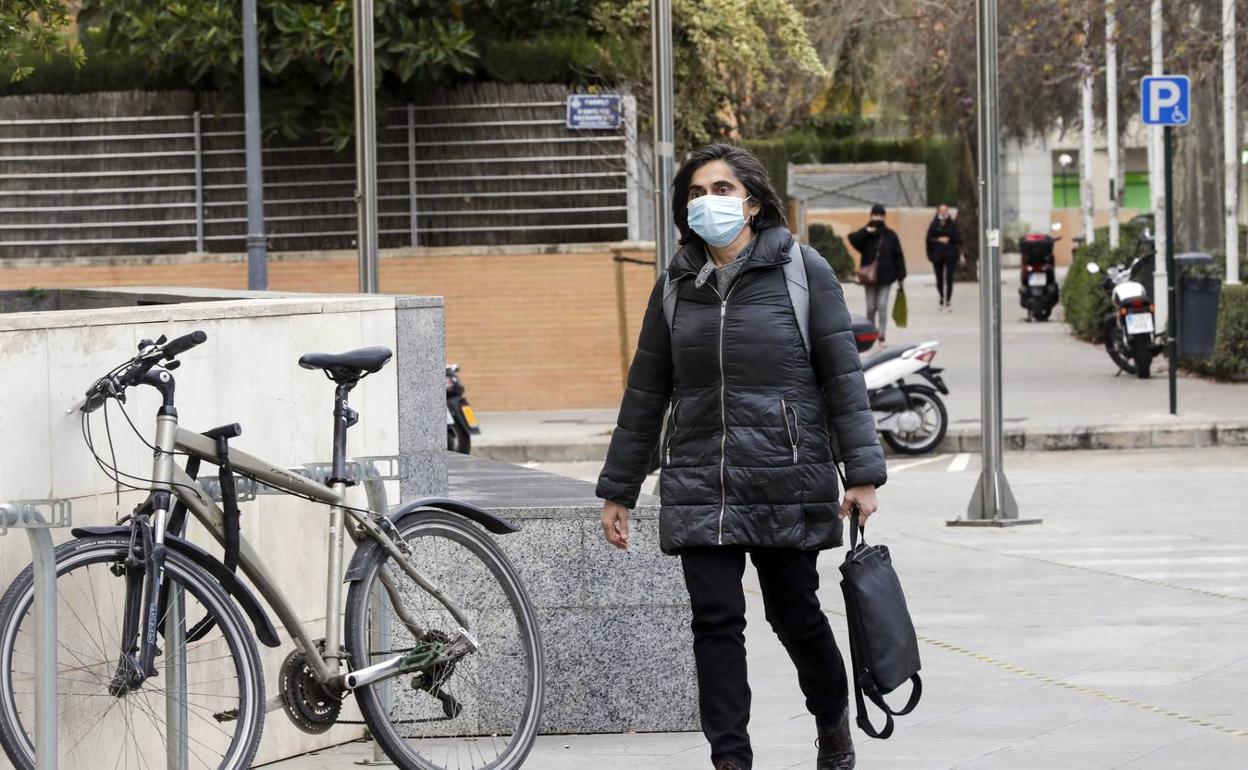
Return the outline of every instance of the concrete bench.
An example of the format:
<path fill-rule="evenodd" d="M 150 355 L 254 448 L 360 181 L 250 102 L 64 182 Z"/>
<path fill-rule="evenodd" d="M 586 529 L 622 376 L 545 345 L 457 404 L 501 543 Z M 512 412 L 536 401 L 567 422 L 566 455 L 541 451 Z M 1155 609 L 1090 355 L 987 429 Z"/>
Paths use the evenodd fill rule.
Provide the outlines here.
<path fill-rule="evenodd" d="M 603 541 L 600 522 L 601 501 L 594 497 L 592 484 L 524 467 L 452 454 L 449 465 L 450 496 L 477 504 L 521 525 L 523 531 L 497 538 L 521 574 L 537 609 L 546 649 L 548 679 L 542 733 L 591 733 L 635 731 L 690 731 L 699 729 L 696 685 L 688 600 L 678 559 L 660 553 L 658 542 L 658 499 L 644 494 L 631 518 L 631 548 L 620 553 Z"/>

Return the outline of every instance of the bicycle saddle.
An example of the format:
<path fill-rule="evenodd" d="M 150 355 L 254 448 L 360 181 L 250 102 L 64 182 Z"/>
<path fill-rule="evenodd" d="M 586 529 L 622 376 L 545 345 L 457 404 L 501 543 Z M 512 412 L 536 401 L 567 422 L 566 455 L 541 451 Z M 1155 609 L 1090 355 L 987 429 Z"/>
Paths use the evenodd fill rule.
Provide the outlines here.
<path fill-rule="evenodd" d="M 390 349 L 380 346 L 373 346 L 336 354 L 312 353 L 301 356 L 298 363 L 303 368 L 313 370 L 318 369 L 325 370 L 332 379 L 358 379 L 378 371 L 392 358 L 393 354 Z"/>

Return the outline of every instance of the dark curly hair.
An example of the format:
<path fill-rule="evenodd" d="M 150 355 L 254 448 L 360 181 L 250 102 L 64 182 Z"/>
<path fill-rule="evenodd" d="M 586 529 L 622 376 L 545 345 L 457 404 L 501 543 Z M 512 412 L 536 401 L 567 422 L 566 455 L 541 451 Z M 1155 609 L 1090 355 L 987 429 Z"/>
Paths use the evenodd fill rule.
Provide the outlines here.
<path fill-rule="evenodd" d="M 750 219 L 750 226 L 755 233 L 776 226 L 784 226 L 786 222 L 781 201 L 773 187 L 766 169 L 756 156 L 743 147 L 725 143 L 716 143 L 702 148 L 692 153 L 676 173 L 673 182 L 672 213 L 675 226 L 680 234 L 679 245 L 702 241 L 689 227 L 687 221 L 687 203 L 692 176 L 698 168 L 713 160 L 722 160 L 730 167 L 733 173 L 746 189 L 752 200 L 761 210 Z"/>

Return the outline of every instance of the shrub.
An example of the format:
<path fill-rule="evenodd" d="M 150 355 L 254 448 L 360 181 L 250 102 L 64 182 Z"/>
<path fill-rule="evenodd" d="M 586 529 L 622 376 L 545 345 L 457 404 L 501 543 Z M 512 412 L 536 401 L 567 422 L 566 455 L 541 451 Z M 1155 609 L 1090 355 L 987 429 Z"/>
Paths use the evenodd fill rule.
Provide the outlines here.
<path fill-rule="evenodd" d="M 574 83 L 589 80 L 603 69 L 602 55 L 596 42 L 586 35 L 566 34 L 550 34 L 519 40 L 492 40 L 482 55 L 482 69 L 490 80 L 505 83 Z"/>
<path fill-rule="evenodd" d="M 1104 318 L 1113 311 L 1109 297 L 1102 287 L 1103 273 L 1096 275 L 1087 272 L 1087 264 L 1096 263 L 1104 271 L 1108 266 L 1129 263 L 1134 244 L 1129 247 L 1120 246 L 1118 250 L 1110 250 L 1106 239 L 1102 239 L 1091 245 L 1082 245 L 1074 251 L 1072 262 L 1061 288 L 1061 301 L 1067 322 L 1076 336 L 1089 342 L 1098 343 L 1103 341 Z M 1121 243 L 1125 244 L 1129 241 L 1124 238 Z"/>
<path fill-rule="evenodd" d="M 842 238 L 836 234 L 830 226 L 812 223 L 809 227 L 809 243 L 829 264 L 838 277 L 843 281 L 853 278 L 856 270 L 855 264 Z"/>

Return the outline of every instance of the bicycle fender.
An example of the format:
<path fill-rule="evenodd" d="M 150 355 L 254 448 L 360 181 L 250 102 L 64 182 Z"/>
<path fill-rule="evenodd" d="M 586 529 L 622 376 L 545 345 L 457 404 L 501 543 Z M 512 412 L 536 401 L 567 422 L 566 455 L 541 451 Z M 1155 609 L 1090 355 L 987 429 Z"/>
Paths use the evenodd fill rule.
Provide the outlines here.
<path fill-rule="evenodd" d="M 227 570 L 221 562 L 195 544 L 167 533 L 164 544 L 170 549 L 178 552 L 209 572 L 236 601 L 252 623 L 258 640 L 267 647 L 278 648 L 281 643 L 275 628 L 251 589 L 240 580 L 237 575 Z M 81 527 L 72 529 L 71 534 L 78 538 L 98 538 L 122 535 L 129 536 L 131 528 L 115 526 Z"/>
<path fill-rule="evenodd" d="M 387 517 L 392 524 L 397 525 L 401 519 L 422 509 L 434 509 L 452 513 L 465 517 L 479 524 L 492 533 L 501 535 L 519 532 L 520 527 L 484 509 L 466 502 L 445 498 L 430 497 L 417 499 L 396 505 L 389 510 Z M 375 540 L 370 540 L 357 548 L 344 575 L 343 583 L 351 583 L 363 578 L 364 569 L 374 558 L 374 552 L 381 547 Z"/>

